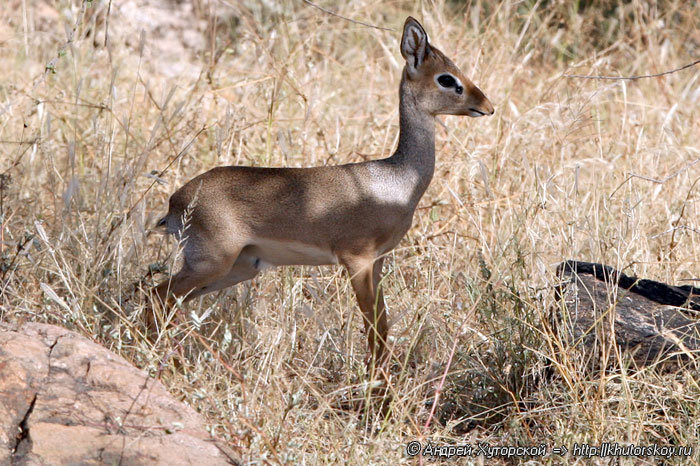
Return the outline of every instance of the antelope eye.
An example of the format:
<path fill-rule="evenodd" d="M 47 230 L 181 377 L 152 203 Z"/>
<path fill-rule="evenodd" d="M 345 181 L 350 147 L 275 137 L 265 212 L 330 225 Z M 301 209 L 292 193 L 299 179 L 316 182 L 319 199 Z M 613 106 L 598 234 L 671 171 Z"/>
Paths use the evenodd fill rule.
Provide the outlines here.
<path fill-rule="evenodd" d="M 443 87 L 447 88 L 454 87 L 456 83 L 454 77 L 448 74 L 444 74 L 442 75 L 441 75 L 437 78 L 437 82 Z"/>
<path fill-rule="evenodd" d="M 463 87 L 459 85 L 457 85 L 455 89 L 456 93 L 460 95 L 463 93 Z"/>

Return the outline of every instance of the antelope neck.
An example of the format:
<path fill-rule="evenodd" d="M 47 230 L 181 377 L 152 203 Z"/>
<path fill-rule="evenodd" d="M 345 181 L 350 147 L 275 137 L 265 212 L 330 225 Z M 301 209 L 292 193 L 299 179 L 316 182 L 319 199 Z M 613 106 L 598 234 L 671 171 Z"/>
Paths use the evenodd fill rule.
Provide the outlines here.
<path fill-rule="evenodd" d="M 408 172 L 406 178 L 417 181 L 414 193 L 416 203 L 427 188 L 433 176 L 435 164 L 435 117 L 427 113 L 419 107 L 417 97 L 412 91 L 407 83 L 407 78 L 404 74 L 400 87 L 400 103 L 399 107 L 400 119 L 400 130 L 398 146 L 396 151 L 392 156 L 385 160 L 393 165 L 397 170 Z"/>

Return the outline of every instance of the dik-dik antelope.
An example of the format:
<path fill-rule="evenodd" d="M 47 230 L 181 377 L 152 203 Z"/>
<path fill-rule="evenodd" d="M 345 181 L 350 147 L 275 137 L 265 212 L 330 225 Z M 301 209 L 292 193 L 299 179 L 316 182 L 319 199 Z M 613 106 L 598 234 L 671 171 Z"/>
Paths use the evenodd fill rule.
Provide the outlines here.
<path fill-rule="evenodd" d="M 168 213 L 157 224 L 183 240 L 184 264 L 179 272 L 156 287 L 156 295 L 164 303 L 169 293 L 187 300 L 251 279 L 269 266 L 342 264 L 347 270 L 361 310 L 368 339 L 370 361 L 381 362 L 386 354 L 388 327 L 380 281 L 384 256 L 396 246 L 410 228 L 417 205 L 433 177 L 435 158 L 435 116 L 445 114 L 477 117 L 494 114 L 494 108 L 482 92 L 440 51 L 429 43 L 427 33 L 413 17 L 405 21 L 400 51 L 405 61 L 399 92 L 400 132 L 398 146 L 393 155 L 384 159 L 343 165 L 306 168 L 270 168 L 235 166 L 217 167 L 192 179 L 170 197 Z M 189 222 L 182 221 L 188 210 Z"/>

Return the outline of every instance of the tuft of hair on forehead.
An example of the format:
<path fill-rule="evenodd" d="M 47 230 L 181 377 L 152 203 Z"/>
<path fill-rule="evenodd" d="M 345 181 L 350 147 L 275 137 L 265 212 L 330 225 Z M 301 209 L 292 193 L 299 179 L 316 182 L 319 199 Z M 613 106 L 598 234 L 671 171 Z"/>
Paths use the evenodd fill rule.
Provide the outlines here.
<path fill-rule="evenodd" d="M 433 58 L 438 59 L 443 62 L 448 64 L 452 64 L 452 60 L 447 57 L 444 53 L 432 45 L 430 48 L 430 54 Z"/>

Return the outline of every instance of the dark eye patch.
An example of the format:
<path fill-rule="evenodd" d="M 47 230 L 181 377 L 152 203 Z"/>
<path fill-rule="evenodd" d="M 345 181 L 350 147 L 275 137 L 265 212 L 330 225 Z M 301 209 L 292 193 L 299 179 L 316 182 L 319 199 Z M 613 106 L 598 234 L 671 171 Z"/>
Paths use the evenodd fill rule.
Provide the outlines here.
<path fill-rule="evenodd" d="M 448 74 L 442 74 L 444 75 L 440 75 L 437 79 L 438 83 L 443 87 L 447 88 L 454 87 L 456 84 L 454 77 Z"/>

